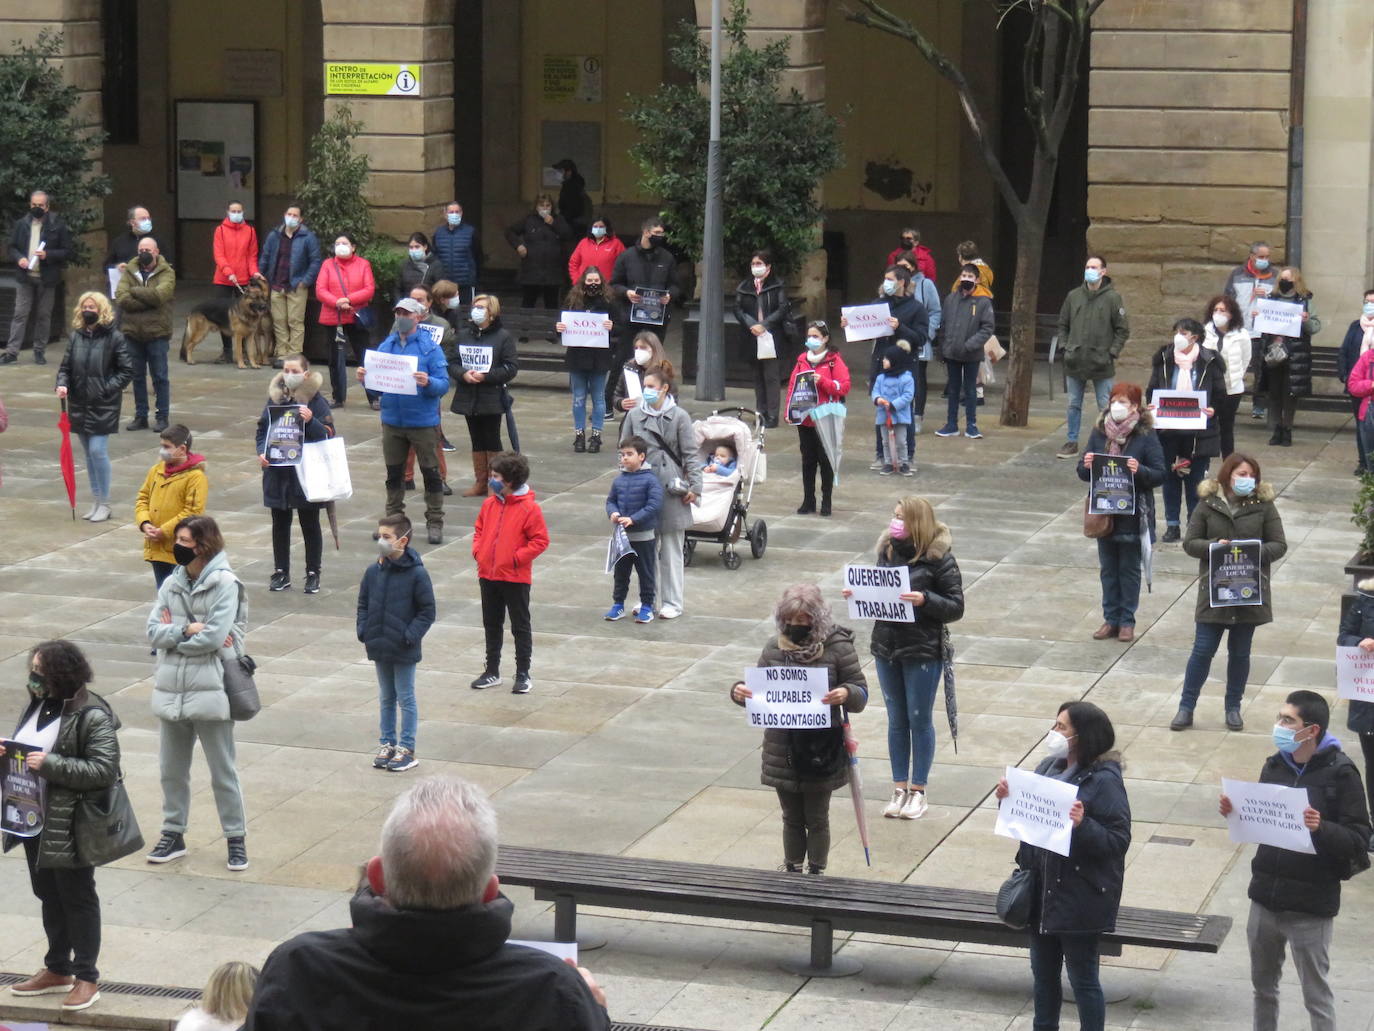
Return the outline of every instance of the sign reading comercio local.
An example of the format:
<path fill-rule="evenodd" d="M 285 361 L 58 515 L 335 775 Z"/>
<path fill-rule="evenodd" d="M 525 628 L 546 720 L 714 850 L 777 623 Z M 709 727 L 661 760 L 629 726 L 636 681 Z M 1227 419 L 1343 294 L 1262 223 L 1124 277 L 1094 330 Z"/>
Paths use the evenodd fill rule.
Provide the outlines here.
<path fill-rule="evenodd" d="M 325 62 L 325 94 L 330 95 L 352 95 L 420 97 L 420 69 L 418 65 L 394 64 L 367 62 Z"/>

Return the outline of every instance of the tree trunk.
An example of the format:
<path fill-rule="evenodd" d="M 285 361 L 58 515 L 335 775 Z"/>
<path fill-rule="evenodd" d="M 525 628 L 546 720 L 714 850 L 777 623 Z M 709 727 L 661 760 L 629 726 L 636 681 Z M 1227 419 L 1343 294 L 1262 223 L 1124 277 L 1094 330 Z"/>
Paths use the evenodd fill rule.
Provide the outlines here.
<path fill-rule="evenodd" d="M 1040 211 L 1027 210 L 1026 224 L 1018 225 L 1016 275 L 1011 312 L 1011 340 L 1008 345 L 1009 368 L 1000 425 L 1019 427 L 1028 424 L 1034 370 L 1037 305 L 1042 267 L 1045 225 L 1049 207 L 1046 203 Z"/>

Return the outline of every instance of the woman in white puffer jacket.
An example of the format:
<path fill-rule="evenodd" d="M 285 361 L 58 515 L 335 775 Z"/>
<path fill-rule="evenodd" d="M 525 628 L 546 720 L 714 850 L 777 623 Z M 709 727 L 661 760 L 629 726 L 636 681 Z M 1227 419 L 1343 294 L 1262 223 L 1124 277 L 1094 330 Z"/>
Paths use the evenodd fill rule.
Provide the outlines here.
<path fill-rule="evenodd" d="M 1238 305 L 1233 297 L 1219 294 L 1210 301 L 1204 318 L 1205 337 L 1201 345 L 1218 353 L 1223 362 L 1226 396 L 1216 413 L 1220 432 L 1221 456 L 1223 460 L 1234 451 L 1234 423 L 1241 400 L 1245 392 L 1245 375 L 1252 356 L 1251 336 L 1245 327 Z"/>

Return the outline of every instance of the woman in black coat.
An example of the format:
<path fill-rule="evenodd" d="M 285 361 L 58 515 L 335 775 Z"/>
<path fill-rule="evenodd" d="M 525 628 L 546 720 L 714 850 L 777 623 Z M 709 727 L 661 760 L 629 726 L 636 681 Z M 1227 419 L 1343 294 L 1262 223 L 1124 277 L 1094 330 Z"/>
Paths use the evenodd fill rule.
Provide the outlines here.
<path fill-rule="evenodd" d="M 541 297 L 544 309 L 557 309 L 561 288 L 567 277 L 565 247 L 573 238 L 573 231 L 563 216 L 555 214 L 553 200 L 548 194 L 540 194 L 535 201 L 534 210 L 506 229 L 505 237 L 520 259 L 518 279 L 522 289 L 522 307 L 532 308 Z"/>
<path fill-rule="evenodd" d="M 1131 815 L 1113 729 L 1107 714 L 1091 702 L 1064 702 L 1046 741 L 1050 756 L 1038 764 L 1035 773 L 1077 786 L 1078 794 L 1069 814 L 1073 827 L 1068 856 L 1022 843 L 1015 858 L 1019 868 L 1035 871 L 1035 899 L 1030 922 L 1030 959 L 1034 985 L 1034 1027 L 1058 1027 L 1062 1002 L 1061 974 L 1065 966 L 1075 996 L 1081 1031 L 1101 1031 L 1105 1021 L 1105 1002 L 1099 978 L 1100 937 L 1114 930 L 1124 881 L 1124 860 L 1131 841 Z M 1008 780 L 1000 779 L 994 792 L 1000 802 L 1009 794 Z"/>
<path fill-rule="evenodd" d="M 503 450 L 501 438 L 501 421 L 508 403 L 506 386 L 518 373 L 517 347 L 513 337 L 501 326 L 499 298 L 484 294 L 475 297 L 469 311 L 469 318 L 458 338 L 455 353 L 448 355 L 450 381 L 455 385 L 450 411 L 465 416 L 470 434 L 475 483 L 461 494 L 466 497 L 487 496 L 490 461 Z"/>
<path fill-rule="evenodd" d="M 574 434 L 573 451 L 599 453 L 602 443 L 602 432 L 606 414 L 604 402 L 606 379 L 612 363 L 612 352 L 608 339 L 608 347 L 566 346 L 564 354 L 569 374 Z M 601 270 L 596 265 L 588 265 L 567 296 L 565 310 L 606 314 L 602 327 L 609 333 L 614 327 L 609 315 L 608 288 Z M 591 406 L 591 440 L 586 437 L 587 405 Z M 567 328 L 561 320 L 555 328 L 561 335 Z"/>
<path fill-rule="evenodd" d="M 1153 542 L 1155 517 L 1153 488 L 1160 486 L 1166 473 L 1162 447 L 1154 431 L 1152 413 L 1143 406 L 1140 387 L 1124 381 L 1113 385 L 1108 409 L 1101 414 L 1090 436 L 1077 468 L 1079 479 L 1091 483 L 1091 468 L 1095 454 L 1123 457 L 1135 487 L 1135 514 L 1112 517 L 1113 530 L 1109 536 L 1097 539 L 1104 622 L 1092 636 L 1095 641 L 1115 637 L 1124 642 L 1133 641 L 1142 575 L 1142 541 L 1147 534 Z"/>
<path fill-rule="evenodd" d="M 422 231 L 410 234 L 407 245 L 407 257 L 400 269 L 396 290 L 396 298 L 408 297 L 411 290 L 418 286 L 422 286 L 428 289 L 433 287 L 435 283 L 445 278 L 445 270 L 438 254 L 432 251 L 429 238 Z"/>
<path fill-rule="evenodd" d="M 1269 445 L 1291 446 L 1297 399 L 1311 394 L 1312 343 L 1313 325 L 1320 329 L 1320 321 L 1312 318 L 1311 303 L 1312 293 L 1306 289 L 1300 269 L 1290 266 L 1280 271 L 1276 292 L 1268 299 L 1300 306 L 1302 314 L 1301 333 L 1297 338 L 1267 334 L 1261 337 L 1261 360 L 1265 363 L 1269 399 L 1267 421 L 1272 433 Z M 1286 360 L 1272 365 L 1267 356 L 1276 344 L 1287 354 Z"/>
<path fill-rule="evenodd" d="M 1188 516 L 1197 504 L 1197 488 L 1207 474 L 1210 458 L 1220 456 L 1220 425 L 1215 413 L 1226 395 L 1225 379 L 1217 352 L 1199 346 L 1205 334 L 1203 328 L 1195 319 L 1184 318 L 1175 322 L 1173 343 L 1160 349 L 1152 359 L 1152 373 L 1147 392 L 1152 402 L 1155 390 L 1193 390 L 1207 392 L 1207 426 L 1201 430 L 1157 429 L 1164 456 L 1166 471 L 1162 487 L 1165 506 L 1166 530 L 1161 542 L 1170 543 L 1181 540 L 1181 503 L 1186 492 Z"/>
<path fill-rule="evenodd" d="M 887 322 L 892 334 L 872 340 L 868 386 L 869 392 L 882 370 L 882 358 L 899 340 L 908 344 L 908 353 L 914 358 L 920 355 L 928 339 L 929 313 L 917 297 L 910 274 L 905 267 L 895 265 L 886 269 L 877 299 L 866 303 L 886 303 L 891 313 Z M 883 448 L 884 426 L 875 425 L 875 462 L 869 469 L 880 470 L 884 464 Z M 907 434 L 907 459 L 909 464 L 914 455 L 914 435 L 918 428 L 913 425 L 912 432 Z M 847 328 L 848 320 L 842 316 L 840 325 Z M 913 405 L 920 403 L 918 398 L 913 400 Z"/>
<path fill-rule="evenodd" d="M 1340 621 L 1337 644 L 1342 647 L 1358 647 L 1367 652 L 1374 652 L 1374 577 L 1358 581 L 1356 596 L 1346 608 Z M 1350 700 L 1346 729 L 1358 734 L 1365 766 L 1364 784 L 1367 792 L 1370 812 L 1374 814 L 1374 703 L 1355 700 Z M 1374 836 L 1370 837 L 1369 850 L 1374 853 Z"/>
<path fill-rule="evenodd" d="M 790 311 L 784 281 L 775 275 L 770 251 L 758 250 L 750 257 L 750 275 L 737 286 L 735 317 L 750 335 L 745 339 L 746 357 L 754 372 L 754 387 L 757 411 L 763 418 L 766 429 L 778 426 L 780 386 L 779 365 L 777 355 L 779 347 L 786 347 L 785 334 Z M 771 355 L 760 353 L 759 338 L 766 334 L 772 337 Z"/>
<path fill-rule="evenodd" d="M 275 418 L 285 415 L 301 421 L 303 442 L 318 442 L 333 436 L 335 431 L 330 406 L 321 394 L 322 376 L 311 371 L 305 355 L 297 354 L 284 358 L 282 370 L 270 381 L 267 401 L 257 423 L 256 446 L 262 473 L 263 505 L 271 511 L 274 570 L 268 588 L 274 592 L 290 588 L 290 560 L 292 513 L 296 513 L 305 546 L 305 594 L 319 593 L 323 546 L 320 516 L 322 504 L 309 502 L 301 487 L 295 464 L 273 465 L 268 453 L 268 432 Z"/>
<path fill-rule="evenodd" d="M 58 397 L 65 400 L 73 432 L 78 435 L 83 449 L 93 499 L 92 508 L 82 517 L 95 523 L 109 519 L 111 465 L 108 455 L 108 435 L 118 432 L 123 390 L 133 377 L 133 365 L 124 337 L 114 326 L 114 312 L 109 300 L 102 294 L 94 291 L 82 294 L 75 310 L 67 349 L 57 374 L 55 391 Z"/>

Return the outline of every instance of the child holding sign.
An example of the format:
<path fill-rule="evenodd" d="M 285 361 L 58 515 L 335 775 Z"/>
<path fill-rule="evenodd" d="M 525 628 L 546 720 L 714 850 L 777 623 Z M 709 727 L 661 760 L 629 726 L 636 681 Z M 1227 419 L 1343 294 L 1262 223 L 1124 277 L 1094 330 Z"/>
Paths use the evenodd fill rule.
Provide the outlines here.
<path fill-rule="evenodd" d="M 830 708 L 830 727 L 812 730 L 764 729 L 763 736 L 761 783 L 777 790 L 783 821 L 784 869 L 789 872 L 823 873 L 828 861 L 830 838 L 828 817 L 830 794 L 848 783 L 848 759 L 844 748 L 843 727 L 844 714 L 862 712 L 869 696 L 850 630 L 835 625 L 829 608 L 815 583 L 788 586 L 774 610 L 777 637 L 766 645 L 759 659 L 759 667 L 820 667 L 826 670 L 829 689 L 820 700 Z M 730 689 L 730 699 L 742 708 L 754 692 L 739 680 Z"/>

